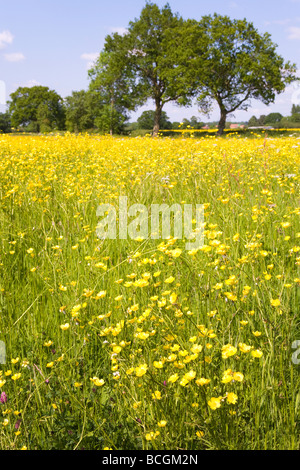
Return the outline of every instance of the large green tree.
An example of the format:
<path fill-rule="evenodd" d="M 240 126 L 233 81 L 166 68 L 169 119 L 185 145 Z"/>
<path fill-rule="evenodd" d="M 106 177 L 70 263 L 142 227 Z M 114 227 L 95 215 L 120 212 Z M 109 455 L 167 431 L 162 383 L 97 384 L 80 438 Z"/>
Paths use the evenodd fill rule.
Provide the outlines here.
<path fill-rule="evenodd" d="M 94 98 L 95 119 L 95 123 L 98 129 L 104 132 L 117 133 L 122 131 L 125 123 L 129 117 L 129 111 L 133 111 L 137 103 L 137 97 L 133 91 L 135 88 L 135 79 L 132 71 L 123 69 L 120 65 L 119 59 L 112 52 L 102 51 L 99 56 L 94 66 L 90 69 L 88 73 L 90 80 L 89 91 Z"/>
<path fill-rule="evenodd" d="M 248 123 L 248 127 L 257 127 L 259 124 L 259 122 L 257 118 L 255 117 L 257 116 L 253 116 L 249 119 Z"/>
<path fill-rule="evenodd" d="M 283 116 L 282 114 L 277 112 L 275 112 L 268 114 L 265 118 L 265 123 L 266 125 L 271 124 L 278 123 L 282 120 Z"/>
<path fill-rule="evenodd" d="M 11 121 L 10 116 L 8 112 L 4 112 L 6 113 L 0 113 L 0 132 L 7 133 L 11 132 Z"/>
<path fill-rule="evenodd" d="M 276 47 L 268 33 L 261 35 L 255 28 L 252 23 L 242 20 L 231 19 L 227 16 L 215 15 L 204 16 L 199 22 L 191 22 L 190 33 L 186 40 L 182 40 L 180 47 L 183 51 L 189 47 L 191 58 L 191 67 L 198 79 L 198 103 L 201 111 L 209 114 L 214 104 L 217 104 L 220 110 L 220 119 L 217 132 L 222 135 L 225 125 L 227 116 L 238 110 L 247 110 L 253 99 L 262 101 L 266 105 L 274 102 L 276 95 L 284 91 L 286 85 L 296 79 L 296 65 L 286 62 L 276 51 Z"/>
<path fill-rule="evenodd" d="M 88 92 L 84 90 L 78 91 L 73 91 L 71 95 L 66 97 L 64 100 L 66 117 L 66 129 L 71 132 L 81 132 L 85 131 L 94 127 L 95 112 L 95 101 L 93 96 Z"/>
<path fill-rule="evenodd" d="M 151 99 L 154 103 L 155 107 L 153 130 L 153 136 L 157 135 L 159 130 L 161 117 L 164 105 L 170 101 L 182 105 L 187 105 L 191 103 L 191 97 L 195 91 L 192 80 L 185 80 L 184 74 L 187 69 L 181 61 L 176 49 L 179 42 L 180 32 L 186 22 L 177 14 L 173 14 L 168 4 L 160 9 L 157 5 L 148 2 L 142 10 L 139 18 L 130 22 L 126 34 L 122 35 L 115 33 L 106 37 L 104 50 L 111 58 L 105 74 L 123 77 L 127 84 L 127 91 L 126 96 L 129 100 L 133 109 Z"/>
<path fill-rule="evenodd" d="M 35 86 L 33 87 L 20 87 L 10 95 L 11 100 L 8 102 L 9 108 L 8 108 L 11 118 L 11 123 L 13 127 L 22 127 L 35 132 L 46 131 L 56 129 L 63 129 L 64 125 L 65 115 L 64 111 L 63 100 L 55 91 L 43 86 Z"/>
<path fill-rule="evenodd" d="M 291 112 L 291 116 L 290 118 L 291 122 L 300 122 L 300 105 L 293 104 Z"/>
<path fill-rule="evenodd" d="M 141 129 L 152 130 L 153 128 L 155 116 L 155 111 L 151 110 L 145 110 L 137 120 L 138 128 Z M 172 124 L 169 119 L 165 111 L 162 111 L 160 120 L 159 125 L 160 125 L 160 129 L 172 129 Z"/>

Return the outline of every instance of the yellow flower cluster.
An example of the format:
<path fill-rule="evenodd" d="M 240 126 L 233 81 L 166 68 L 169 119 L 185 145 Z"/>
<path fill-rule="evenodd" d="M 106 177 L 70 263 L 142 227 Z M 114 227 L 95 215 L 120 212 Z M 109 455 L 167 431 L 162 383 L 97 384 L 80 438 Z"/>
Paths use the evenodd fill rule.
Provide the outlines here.
<path fill-rule="evenodd" d="M 182 448 L 188 445 L 210 446 L 209 438 L 230 446 L 230 437 L 240 434 L 240 425 L 248 427 L 244 435 L 253 436 L 251 425 L 268 415 L 268 400 L 277 399 L 272 409 L 287 404 L 280 398 L 294 395 L 289 388 L 293 382 L 287 355 L 294 334 L 299 297 L 300 273 L 299 140 L 295 138 L 244 138 L 231 135 L 219 140 L 212 132 L 210 137 L 158 139 L 79 135 L 31 136 L 0 136 L 0 206 L 1 228 L 0 253 L 0 340 L 7 340 L 7 363 L 0 365 L 0 388 L 2 420 L 0 442 L 17 442 L 19 448 L 29 448 L 35 435 L 50 435 L 60 419 L 75 415 L 87 443 L 94 431 L 98 440 L 114 448 L 114 438 L 123 443 L 122 432 L 131 432 L 132 441 L 146 449 L 159 447 Z M 190 236 L 148 232 L 148 237 L 141 237 L 138 229 L 133 237 L 99 238 L 97 207 L 104 203 L 115 209 L 118 229 L 120 196 L 126 195 L 128 205 L 175 204 L 184 211 L 185 205 L 203 204 L 204 213 L 202 246 L 185 248 Z M 7 410 L 22 408 L 33 428 L 32 432 L 15 431 Z M 257 402 L 267 409 L 250 425 L 245 417 L 257 412 Z M 227 425 L 214 428 L 219 412 Z M 170 229 L 174 228 L 176 212 L 170 216 Z M 230 436 L 220 435 L 221 430 L 234 429 Z M 292 407 L 287 405 L 281 417 L 288 416 Z M 198 230 L 197 219 L 191 218 L 191 227 Z M 128 211 L 128 228 L 134 216 Z M 273 438 L 282 434 L 277 427 Z"/>

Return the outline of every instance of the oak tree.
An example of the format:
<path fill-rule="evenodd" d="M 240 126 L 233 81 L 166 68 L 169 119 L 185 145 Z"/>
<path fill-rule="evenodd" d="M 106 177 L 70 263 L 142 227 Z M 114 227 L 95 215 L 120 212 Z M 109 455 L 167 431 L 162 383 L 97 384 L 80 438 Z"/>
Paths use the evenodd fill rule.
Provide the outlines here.
<path fill-rule="evenodd" d="M 253 99 L 262 101 L 266 106 L 274 102 L 276 95 L 284 91 L 287 84 L 295 80 L 296 65 L 285 61 L 276 51 L 276 45 L 271 41 L 271 37 L 268 33 L 260 34 L 251 22 L 244 20 L 231 19 L 227 16 L 215 14 L 202 17 L 201 21 L 193 23 L 193 30 L 188 39 L 190 47 L 194 48 L 192 67 L 199 80 L 198 89 L 198 103 L 201 111 L 209 114 L 214 103 L 218 105 L 220 112 L 220 119 L 218 127 L 218 135 L 222 134 L 224 130 L 227 116 L 238 110 L 247 110 Z M 199 60 L 195 59 L 200 49 Z"/>
<path fill-rule="evenodd" d="M 115 33 L 106 37 L 104 51 L 110 58 L 109 66 L 106 71 L 106 75 L 113 75 L 123 78 L 127 85 L 126 96 L 131 104 L 131 109 L 135 109 L 149 100 L 153 100 L 155 107 L 153 130 L 153 135 L 158 136 L 163 108 L 166 103 L 173 102 L 179 105 L 187 105 L 191 103 L 191 98 L 195 90 L 192 80 L 185 80 L 183 73 L 186 69 L 181 61 L 176 49 L 179 42 L 179 29 L 184 26 L 184 21 L 178 14 L 174 14 L 168 4 L 160 9 L 156 4 L 147 3 L 141 12 L 140 17 L 130 22 L 126 33 L 122 35 Z M 97 79 L 101 80 L 101 69 Z"/>

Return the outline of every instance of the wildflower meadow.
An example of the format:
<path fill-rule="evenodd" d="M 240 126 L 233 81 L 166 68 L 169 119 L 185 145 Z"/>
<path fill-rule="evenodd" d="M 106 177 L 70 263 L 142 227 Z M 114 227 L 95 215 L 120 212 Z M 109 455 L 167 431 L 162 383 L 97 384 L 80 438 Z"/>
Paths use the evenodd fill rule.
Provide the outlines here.
<path fill-rule="evenodd" d="M 258 450 L 299 449 L 300 369 L 300 339 L 299 316 L 300 294 L 300 140 L 296 133 L 283 136 L 256 133 L 250 138 L 229 132 L 223 139 L 216 136 L 134 137 L 78 134 L 0 135 L 0 449 L 5 450 L 103 449 L 122 450 Z M 153 234 L 150 210 L 152 204 L 178 208 L 203 206 L 203 222 L 198 227 L 195 214 L 191 221 L 196 231 L 203 230 L 203 242 L 191 249 L 185 234 L 162 237 L 161 228 Z M 99 237 L 99 208 L 103 203 L 115 208 L 115 237 Z M 121 236 L 118 229 L 120 220 L 119 203 L 121 197 L 126 199 L 128 210 L 127 229 L 137 236 Z M 140 231 L 138 214 L 129 213 L 133 204 L 149 208 L 147 233 Z M 170 214 L 171 230 L 177 214 Z"/>

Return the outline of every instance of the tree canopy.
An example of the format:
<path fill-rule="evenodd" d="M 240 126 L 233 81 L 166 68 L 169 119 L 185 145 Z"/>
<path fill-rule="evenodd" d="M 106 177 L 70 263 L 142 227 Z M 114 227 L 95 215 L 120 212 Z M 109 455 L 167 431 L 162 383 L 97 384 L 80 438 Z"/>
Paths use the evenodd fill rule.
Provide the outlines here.
<path fill-rule="evenodd" d="M 155 111 L 153 110 L 147 110 L 146 112 L 145 110 L 137 120 L 138 128 L 141 129 L 147 129 L 149 130 L 153 129 L 154 122 L 155 116 Z M 160 129 L 172 129 L 172 124 L 169 119 L 165 111 L 162 111 L 160 120 L 159 125 L 160 125 Z"/>
<path fill-rule="evenodd" d="M 283 92 L 287 84 L 295 80 L 296 66 L 284 60 L 276 51 L 276 47 L 268 33 L 262 35 L 254 28 L 253 24 L 244 20 L 232 20 L 227 16 L 215 15 L 204 16 L 199 22 L 194 21 L 190 22 L 190 31 L 188 37 L 181 42 L 182 54 L 189 47 L 191 58 L 191 67 L 198 80 L 198 103 L 201 112 L 209 114 L 215 102 L 220 108 L 219 135 L 223 132 L 227 116 L 238 110 L 247 110 L 250 105 L 252 99 L 257 99 L 267 105 L 274 102 L 276 94 Z"/>
<path fill-rule="evenodd" d="M 78 91 L 73 91 L 71 95 L 66 97 L 64 101 L 65 106 L 66 120 L 66 127 L 68 131 L 73 132 L 82 132 L 86 130 L 90 129 L 94 127 L 94 113 L 93 98 L 90 93 L 84 90 Z"/>
<path fill-rule="evenodd" d="M 274 112 L 269 114 L 265 117 L 264 124 L 271 124 L 278 123 L 282 120 L 283 116 L 282 114 L 277 112 L 278 113 Z"/>
<path fill-rule="evenodd" d="M 34 132 L 42 132 L 57 129 L 63 129 L 65 117 L 64 112 L 63 100 L 55 91 L 43 86 L 35 86 L 33 87 L 20 87 L 10 95 L 11 100 L 8 102 L 9 108 L 8 108 L 11 118 L 11 124 L 14 128 L 20 126 Z"/>
<path fill-rule="evenodd" d="M 194 92 L 192 81 L 187 82 L 183 79 L 180 60 L 176 50 L 180 28 L 185 22 L 178 14 L 174 14 L 168 4 L 160 9 L 156 4 L 148 3 L 142 10 L 140 17 L 129 23 L 128 30 L 123 36 L 117 33 L 107 36 L 105 41 L 104 52 L 110 56 L 108 66 L 104 71 L 100 70 L 93 80 L 102 82 L 108 76 L 114 76 L 121 77 L 126 84 L 126 96 L 129 100 L 133 109 L 145 103 L 150 99 L 154 102 L 155 108 L 153 135 L 157 135 L 162 111 L 165 104 L 169 102 L 174 102 L 180 105 L 190 105 L 190 99 Z"/>
<path fill-rule="evenodd" d="M 0 113 L 0 132 L 7 133 L 11 132 L 11 121 L 10 116 L 8 112 L 4 112 L 6 113 Z"/>
<path fill-rule="evenodd" d="M 95 123 L 98 128 L 103 131 L 108 131 L 112 134 L 115 132 L 120 132 L 123 128 L 124 124 L 129 118 L 128 112 L 134 110 L 137 103 L 137 98 L 134 93 L 135 87 L 133 73 L 129 70 L 125 71 L 121 68 L 116 56 L 111 52 L 102 51 L 99 56 L 94 66 L 90 69 L 88 73 L 90 79 L 89 92 L 94 96 L 95 110 L 96 115 Z"/>

